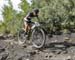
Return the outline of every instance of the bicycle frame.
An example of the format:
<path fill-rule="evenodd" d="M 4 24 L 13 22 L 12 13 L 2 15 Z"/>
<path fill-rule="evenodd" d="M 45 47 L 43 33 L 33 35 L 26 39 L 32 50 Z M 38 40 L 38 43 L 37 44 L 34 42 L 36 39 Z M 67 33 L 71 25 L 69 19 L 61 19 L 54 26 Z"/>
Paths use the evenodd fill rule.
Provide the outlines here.
<path fill-rule="evenodd" d="M 40 27 L 40 24 L 38 22 L 34 22 L 34 25 L 33 23 L 31 28 L 32 30 L 36 27 Z"/>

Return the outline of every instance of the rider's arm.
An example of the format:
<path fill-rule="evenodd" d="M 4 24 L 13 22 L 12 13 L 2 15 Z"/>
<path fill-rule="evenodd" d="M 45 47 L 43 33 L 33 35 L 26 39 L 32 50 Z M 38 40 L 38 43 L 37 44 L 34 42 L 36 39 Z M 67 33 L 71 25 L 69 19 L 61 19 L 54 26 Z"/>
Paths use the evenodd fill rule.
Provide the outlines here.
<path fill-rule="evenodd" d="M 38 20 L 40 19 L 38 18 L 40 17 L 36 16 Z"/>
<path fill-rule="evenodd" d="M 40 23 L 40 17 L 39 19 L 38 14 L 36 17 Z"/>

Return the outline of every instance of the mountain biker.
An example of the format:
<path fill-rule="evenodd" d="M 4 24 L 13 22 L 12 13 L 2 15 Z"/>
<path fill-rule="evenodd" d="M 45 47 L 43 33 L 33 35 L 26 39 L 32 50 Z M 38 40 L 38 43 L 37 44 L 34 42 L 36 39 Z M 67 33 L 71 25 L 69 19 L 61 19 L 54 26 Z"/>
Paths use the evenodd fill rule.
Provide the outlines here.
<path fill-rule="evenodd" d="M 23 28 L 27 36 L 27 32 L 31 29 L 31 20 L 33 17 L 37 17 L 38 19 L 39 9 L 34 9 L 33 11 L 28 13 L 24 18 L 24 28 Z"/>

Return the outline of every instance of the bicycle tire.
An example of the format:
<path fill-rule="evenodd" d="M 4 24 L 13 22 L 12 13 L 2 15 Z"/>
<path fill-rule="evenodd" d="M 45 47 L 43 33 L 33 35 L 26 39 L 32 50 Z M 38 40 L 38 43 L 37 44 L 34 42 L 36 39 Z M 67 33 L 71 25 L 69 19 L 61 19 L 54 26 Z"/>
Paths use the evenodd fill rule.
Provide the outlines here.
<path fill-rule="evenodd" d="M 31 40 L 32 38 L 32 43 L 33 47 L 38 48 L 42 48 L 44 46 L 46 38 L 45 33 L 43 29 L 39 28 L 40 29 L 35 29 L 32 31 Z M 43 38 L 39 39 L 42 40 L 42 41 L 40 45 L 36 45 L 38 44 L 33 41 L 36 40 L 34 41 L 38 40 L 33 37 L 36 36 L 35 33 L 37 30 L 37 36 L 39 32 L 39 30 L 42 36 L 38 36 Z"/>
<path fill-rule="evenodd" d="M 22 44 L 26 42 L 26 38 L 25 33 L 24 31 L 19 31 L 18 34 L 18 42 Z"/>

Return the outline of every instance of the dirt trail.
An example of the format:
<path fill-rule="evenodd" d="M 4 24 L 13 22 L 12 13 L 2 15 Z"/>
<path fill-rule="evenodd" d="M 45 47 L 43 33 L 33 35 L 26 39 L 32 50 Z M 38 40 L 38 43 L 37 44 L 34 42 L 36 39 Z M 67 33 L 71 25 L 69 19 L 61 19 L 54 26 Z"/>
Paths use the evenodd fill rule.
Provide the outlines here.
<path fill-rule="evenodd" d="M 75 33 L 73 33 L 70 35 L 70 39 L 73 41 L 68 42 L 64 42 L 64 35 L 60 35 L 56 36 L 55 35 L 51 38 L 47 36 L 46 44 L 45 44 L 44 48 L 38 49 L 33 48 L 31 44 L 27 43 L 23 45 L 22 44 L 18 44 L 18 42 L 13 39 L 9 38 L 5 39 L 4 37 L 4 39 L 0 39 L 0 60 L 75 60 Z"/>

